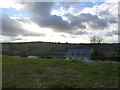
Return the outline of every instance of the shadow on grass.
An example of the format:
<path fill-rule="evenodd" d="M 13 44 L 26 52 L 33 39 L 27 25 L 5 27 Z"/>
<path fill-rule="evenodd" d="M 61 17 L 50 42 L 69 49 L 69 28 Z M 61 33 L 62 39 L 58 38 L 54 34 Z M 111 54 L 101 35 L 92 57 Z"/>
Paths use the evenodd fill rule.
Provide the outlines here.
<path fill-rule="evenodd" d="M 53 89 L 56 90 L 57 90 L 57 88 L 67 89 L 71 89 L 75 87 L 71 84 L 65 83 L 56 83 L 50 86 L 52 87 L 49 87 L 53 90 Z"/>

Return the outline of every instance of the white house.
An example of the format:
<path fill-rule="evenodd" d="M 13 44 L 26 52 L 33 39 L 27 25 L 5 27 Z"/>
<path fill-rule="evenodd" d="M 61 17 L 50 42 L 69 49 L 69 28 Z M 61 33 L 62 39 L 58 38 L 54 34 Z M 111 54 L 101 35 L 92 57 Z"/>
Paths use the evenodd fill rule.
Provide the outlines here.
<path fill-rule="evenodd" d="M 66 58 L 68 60 L 90 60 L 92 51 L 92 49 L 68 49 L 65 55 L 64 54 L 64 58 Z"/>

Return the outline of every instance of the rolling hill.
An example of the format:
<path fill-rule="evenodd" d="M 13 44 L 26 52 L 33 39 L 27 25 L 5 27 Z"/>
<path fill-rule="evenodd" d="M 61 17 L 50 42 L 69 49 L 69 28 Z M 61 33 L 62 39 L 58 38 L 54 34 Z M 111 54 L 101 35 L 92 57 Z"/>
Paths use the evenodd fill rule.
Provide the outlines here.
<path fill-rule="evenodd" d="M 118 53 L 120 50 L 120 44 L 104 44 L 106 43 L 100 44 L 76 44 L 64 43 L 60 43 L 44 42 L 27 42 L 25 43 L 2 43 L 2 54 L 4 55 L 15 56 L 19 55 L 20 56 L 25 57 L 29 55 L 34 55 L 42 57 L 46 57 L 57 58 L 63 59 L 67 49 L 72 49 L 89 48 L 93 49 L 98 55 L 94 55 L 95 58 L 95 56 L 100 57 L 117 57 L 119 56 Z"/>

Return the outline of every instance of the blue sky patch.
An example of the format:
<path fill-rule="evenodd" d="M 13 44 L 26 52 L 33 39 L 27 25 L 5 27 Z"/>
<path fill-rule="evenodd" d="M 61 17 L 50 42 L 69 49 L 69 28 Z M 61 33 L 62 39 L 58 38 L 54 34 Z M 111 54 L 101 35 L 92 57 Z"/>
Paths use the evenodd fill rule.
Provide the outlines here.
<path fill-rule="evenodd" d="M 7 14 L 9 16 L 14 17 L 15 16 L 23 18 L 30 17 L 33 15 L 33 14 L 26 10 L 17 10 L 14 8 L 3 8 L 2 11 L 3 14 Z"/>

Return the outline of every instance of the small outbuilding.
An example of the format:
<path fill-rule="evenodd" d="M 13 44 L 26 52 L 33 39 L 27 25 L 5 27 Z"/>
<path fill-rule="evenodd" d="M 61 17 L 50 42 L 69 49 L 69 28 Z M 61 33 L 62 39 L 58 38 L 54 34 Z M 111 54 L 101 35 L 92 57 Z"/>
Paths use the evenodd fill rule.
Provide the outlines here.
<path fill-rule="evenodd" d="M 28 56 L 28 58 L 39 58 L 36 56 Z"/>
<path fill-rule="evenodd" d="M 70 60 L 90 60 L 92 51 L 94 50 L 91 49 L 68 49 L 65 55 L 64 56 L 65 59 Z"/>

